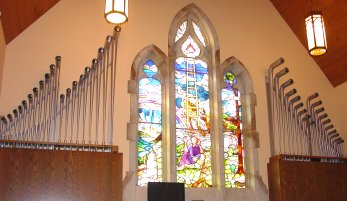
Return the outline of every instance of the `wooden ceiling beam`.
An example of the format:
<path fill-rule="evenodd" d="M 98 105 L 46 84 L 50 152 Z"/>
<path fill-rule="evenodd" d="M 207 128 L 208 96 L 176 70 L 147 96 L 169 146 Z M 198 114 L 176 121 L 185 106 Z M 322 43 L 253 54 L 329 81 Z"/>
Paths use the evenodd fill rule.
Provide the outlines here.
<path fill-rule="evenodd" d="M 1 0 L 0 2 L 1 16 L 1 20 L 3 28 L 6 44 L 8 44 L 28 27 L 44 14 L 57 3 L 61 0 L 5 0 Z"/>
<path fill-rule="evenodd" d="M 318 9 L 322 10 L 326 28 L 328 52 L 321 56 L 313 57 L 318 65 L 334 87 L 335 87 L 347 81 L 347 58 L 346 60 L 347 51 L 347 1 L 323 0 L 325 1 L 314 1 L 314 5 L 310 5 L 309 1 L 297 0 L 270 0 L 274 6 L 303 45 L 307 48 L 306 30 L 304 21 L 306 17 L 311 9 Z"/>

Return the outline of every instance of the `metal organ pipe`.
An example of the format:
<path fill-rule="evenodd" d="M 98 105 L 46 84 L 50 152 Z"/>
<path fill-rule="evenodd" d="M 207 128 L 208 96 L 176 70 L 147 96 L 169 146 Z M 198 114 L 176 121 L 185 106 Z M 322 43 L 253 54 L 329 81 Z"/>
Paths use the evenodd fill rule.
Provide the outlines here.
<path fill-rule="evenodd" d="M 300 102 L 301 96 L 297 95 L 297 88 L 287 89 L 294 85 L 294 80 L 290 78 L 286 78 L 283 82 L 281 78 L 286 76 L 290 73 L 288 67 L 281 67 L 285 60 L 281 58 L 271 64 L 268 69 L 268 74 L 266 79 L 269 105 L 270 137 L 271 152 L 272 156 L 283 154 L 288 155 L 291 159 L 310 160 L 306 159 L 312 156 L 331 157 L 342 157 L 342 146 L 343 140 L 339 135 L 332 123 L 325 111 L 322 100 L 317 100 L 320 94 L 314 93 L 306 98 L 306 104 Z M 326 157 L 323 161 L 336 161 Z"/>
<path fill-rule="evenodd" d="M 103 145 L 103 147 L 110 147 L 113 143 L 113 133 L 115 97 L 116 64 L 117 40 L 121 29 L 118 26 L 114 31 L 113 36 L 108 36 L 103 47 L 100 47 L 97 52 L 96 58 L 91 61 L 91 67 L 86 67 L 78 80 L 72 82 L 71 88 L 66 89 L 63 94 L 59 95 L 60 89 L 60 76 L 62 63 L 62 59 L 59 55 L 55 57 L 55 64 L 49 65 L 49 73 L 44 74 L 44 79 L 38 82 L 38 87 L 34 87 L 31 94 L 16 108 L 8 116 L 0 115 L 0 140 L 7 140 L 6 142 L 0 141 L 0 146 L 8 146 L 30 148 L 34 148 L 55 149 L 60 147 L 72 149 L 76 149 L 76 145 L 84 145 L 81 147 L 87 147 L 93 145 L 95 150 L 95 145 Z M 19 141 L 14 143 L 8 141 L 8 140 Z M 89 148 L 85 150 L 91 150 L 91 146 Z"/>

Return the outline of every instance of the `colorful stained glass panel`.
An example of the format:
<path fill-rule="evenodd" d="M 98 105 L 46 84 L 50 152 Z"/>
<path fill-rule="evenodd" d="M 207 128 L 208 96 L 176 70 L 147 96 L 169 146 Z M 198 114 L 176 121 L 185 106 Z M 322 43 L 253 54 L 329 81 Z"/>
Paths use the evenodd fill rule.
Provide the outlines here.
<path fill-rule="evenodd" d="M 208 75 L 207 64 L 201 60 L 189 58 L 177 58 L 175 65 L 175 87 L 176 109 L 176 137 L 177 181 L 184 183 L 186 187 L 212 187 L 211 148 L 210 123 L 209 92 L 208 85 Z"/>
<path fill-rule="evenodd" d="M 162 140 L 161 138 L 162 128 L 160 124 L 139 123 L 138 126 L 138 186 L 147 186 L 148 182 L 158 182 L 162 181 Z"/>
<path fill-rule="evenodd" d="M 162 102 L 161 91 L 161 86 L 159 81 L 153 78 L 144 78 L 139 81 L 139 95 L 138 93 L 139 98 L 138 105 L 138 122 L 157 123 L 161 123 L 161 106 Z"/>
<path fill-rule="evenodd" d="M 153 77 L 158 71 L 158 69 L 154 62 L 152 60 L 148 60 L 143 67 L 143 70 L 145 74 L 149 77 Z"/>
<path fill-rule="evenodd" d="M 162 115 L 161 109 L 162 105 L 161 85 L 159 81 L 155 79 L 150 77 L 139 80 L 138 107 L 138 178 L 138 186 L 146 186 L 148 182 L 158 182 L 162 181 L 162 127 L 161 123 Z M 144 70 L 147 69 L 146 66 L 152 66 L 147 62 L 145 66 L 144 65 Z M 152 76 L 152 73 L 148 74 Z"/>
<path fill-rule="evenodd" d="M 238 90 L 233 87 L 236 82 L 236 78 L 232 72 L 228 71 L 224 76 L 224 80 L 226 85 L 222 91 L 222 110 L 224 145 L 224 156 L 225 178 L 225 186 L 228 188 L 245 188 L 245 177 L 243 156 L 244 154 L 243 146 L 242 125 L 242 115 L 240 98 L 240 94 Z"/>

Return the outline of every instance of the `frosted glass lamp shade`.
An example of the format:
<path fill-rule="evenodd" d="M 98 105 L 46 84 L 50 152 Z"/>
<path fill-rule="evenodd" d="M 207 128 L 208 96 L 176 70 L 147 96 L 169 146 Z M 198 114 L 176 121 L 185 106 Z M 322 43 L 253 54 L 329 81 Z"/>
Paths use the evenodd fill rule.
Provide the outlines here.
<path fill-rule="evenodd" d="M 128 0 L 106 0 L 105 3 L 105 16 L 106 20 L 110 23 L 119 25 L 122 24 L 128 20 Z"/>
<path fill-rule="evenodd" d="M 325 54 L 327 50 L 327 46 L 325 29 L 324 22 L 321 12 L 316 11 L 311 13 L 305 20 L 306 24 L 306 29 L 308 45 L 308 50 L 311 56 L 317 56 Z"/>

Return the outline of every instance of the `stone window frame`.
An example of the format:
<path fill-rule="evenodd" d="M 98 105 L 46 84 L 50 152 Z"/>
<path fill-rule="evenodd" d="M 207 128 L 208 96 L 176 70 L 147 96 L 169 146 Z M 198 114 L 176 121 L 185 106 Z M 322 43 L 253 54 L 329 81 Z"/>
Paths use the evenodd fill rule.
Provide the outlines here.
<path fill-rule="evenodd" d="M 209 87 L 217 90 L 210 90 L 211 102 L 211 136 L 219 136 L 211 138 L 213 152 L 212 153 L 212 160 L 213 188 L 186 188 L 186 199 L 197 199 L 202 197 L 206 200 L 233 200 L 237 198 L 245 198 L 253 200 L 266 200 L 268 192 L 259 173 L 258 149 L 259 147 L 259 135 L 256 129 L 255 114 L 256 98 L 251 77 L 245 66 L 236 57 L 230 57 L 220 64 L 220 47 L 216 32 L 211 22 L 205 14 L 196 5 L 192 3 L 182 9 L 174 18 L 170 26 L 169 35 L 169 56 L 166 56 L 164 52 L 154 45 L 150 45 L 146 47 L 135 57 L 131 70 L 131 77 L 128 84 L 128 91 L 130 94 L 130 121 L 128 124 L 129 156 L 129 169 L 123 183 L 123 190 L 128 193 L 123 193 L 123 200 L 146 200 L 147 194 L 147 188 L 137 186 L 137 147 L 138 83 L 139 79 L 143 78 L 144 74 L 139 71 L 145 62 L 150 59 L 155 62 L 158 69 L 158 73 L 155 77 L 160 80 L 162 84 L 162 99 L 163 163 L 163 181 L 172 182 L 176 182 L 176 164 L 175 135 L 169 135 L 169 133 L 175 133 L 175 107 L 169 104 L 174 102 L 175 93 L 174 76 L 174 70 L 173 66 L 176 56 L 173 51 L 175 47 L 175 38 L 178 28 L 185 19 L 191 18 L 205 33 L 208 51 L 210 51 L 211 59 L 208 63 L 209 69 Z M 243 120 L 243 145 L 245 150 L 244 163 L 246 179 L 246 189 L 240 189 L 224 188 L 224 170 L 223 133 L 222 120 L 220 116 L 222 110 L 220 102 L 223 83 L 223 76 L 228 70 L 232 71 L 238 80 L 234 87 L 240 91 Z"/>

